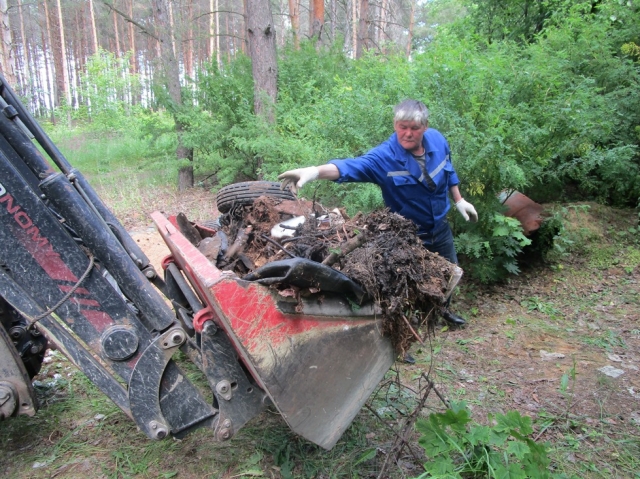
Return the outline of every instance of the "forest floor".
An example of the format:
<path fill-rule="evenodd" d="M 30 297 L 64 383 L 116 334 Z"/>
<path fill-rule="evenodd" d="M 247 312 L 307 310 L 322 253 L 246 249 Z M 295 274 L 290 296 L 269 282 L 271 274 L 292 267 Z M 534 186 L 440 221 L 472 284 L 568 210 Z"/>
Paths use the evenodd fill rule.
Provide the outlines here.
<path fill-rule="evenodd" d="M 617 210 L 596 204 L 556 206 L 565 212 L 567 232 L 573 242 L 571 253 L 551 264 L 526 264 L 521 273 L 503 284 L 486 287 L 464 278 L 454 296 L 453 308 L 469 321 L 464 329 L 438 328 L 429 345 L 414 344 L 411 349 L 416 364 L 396 363 L 387 377 L 401 381 L 383 394 L 388 406 L 364 408 L 333 450 L 325 451 L 293 435 L 279 416 L 270 410 L 256 418 L 228 443 L 215 443 L 213 431 L 201 430 L 182 440 L 151 441 L 58 352 L 50 352 L 35 385 L 42 405 L 35 418 L 22 417 L 0 423 L 0 476 L 11 478 L 151 477 L 210 478 L 260 477 L 289 478 L 378 477 L 385 466 L 384 478 L 418 477 L 422 472 L 417 432 L 409 438 L 412 454 L 405 453 L 395 462 L 384 464 L 394 438 L 388 427 L 397 428 L 416 402 L 414 392 L 424 372 L 447 400 L 466 401 L 475 422 L 490 424 L 489 416 L 514 410 L 532 418 L 534 432 L 531 438 L 548 444 L 552 470 L 576 477 L 639 477 L 640 453 L 640 244 L 637 211 Z M 210 220 L 216 215 L 214 195 L 197 189 L 185 195 L 155 191 L 143 210 L 114 209 L 120 219 L 157 268 L 168 251 L 147 216 L 161 204 L 165 214 L 184 213 L 192 220 Z M 428 397 L 422 415 L 443 410 L 441 401 L 434 393 Z"/>

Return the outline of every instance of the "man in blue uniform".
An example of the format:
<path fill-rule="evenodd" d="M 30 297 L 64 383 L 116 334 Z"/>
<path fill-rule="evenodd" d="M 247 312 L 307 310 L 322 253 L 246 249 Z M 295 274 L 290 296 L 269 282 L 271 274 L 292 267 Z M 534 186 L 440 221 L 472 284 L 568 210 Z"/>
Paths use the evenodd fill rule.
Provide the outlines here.
<path fill-rule="evenodd" d="M 415 100 L 405 100 L 394 107 L 394 134 L 386 141 L 360 157 L 347 159 L 334 159 L 324 165 L 291 170 L 279 175 L 283 188 L 289 186 L 294 193 L 308 182 L 318 179 L 333 180 L 337 182 L 367 182 L 379 185 L 386 205 L 391 210 L 416 223 L 419 236 L 428 250 L 439 254 L 454 264 L 458 263 L 452 233 L 445 216 L 450 208 L 449 193 L 457 209 L 465 220 L 477 221 L 478 216 L 474 207 L 462 198 L 458 186 L 459 180 L 451 162 L 449 145 L 443 135 L 435 129 L 428 128 L 428 109 L 423 103 Z M 447 304 L 441 315 L 450 325 L 461 326 L 465 324 L 464 319 L 450 311 Z"/>

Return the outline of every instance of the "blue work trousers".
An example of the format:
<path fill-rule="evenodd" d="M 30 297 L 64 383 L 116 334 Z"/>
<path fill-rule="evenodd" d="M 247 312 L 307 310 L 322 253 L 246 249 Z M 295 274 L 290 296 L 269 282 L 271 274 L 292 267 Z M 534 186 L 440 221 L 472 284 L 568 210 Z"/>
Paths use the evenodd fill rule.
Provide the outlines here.
<path fill-rule="evenodd" d="M 429 233 L 419 234 L 419 237 L 422 241 L 425 248 L 430 251 L 438 254 L 448 260 L 448 261 L 457 265 L 458 261 L 453 239 L 453 235 L 450 227 L 447 221 L 443 221 L 438 225 Z M 445 307 L 448 309 L 451 301 L 451 296 L 448 297 Z"/>
<path fill-rule="evenodd" d="M 422 241 L 425 248 L 431 252 L 439 254 L 450 262 L 457 265 L 458 261 L 453 239 L 453 235 L 450 227 L 447 221 L 443 221 L 438 224 L 431 232 L 419 234 L 419 237 Z"/>

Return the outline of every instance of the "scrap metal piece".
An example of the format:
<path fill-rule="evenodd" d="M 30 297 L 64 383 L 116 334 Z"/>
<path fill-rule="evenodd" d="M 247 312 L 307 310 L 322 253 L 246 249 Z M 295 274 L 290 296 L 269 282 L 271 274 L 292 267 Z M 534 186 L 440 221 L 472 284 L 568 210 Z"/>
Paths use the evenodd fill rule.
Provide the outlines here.
<path fill-rule="evenodd" d="M 504 215 L 508 217 L 512 217 L 519 220 L 522 226 L 524 234 L 527 236 L 539 229 L 544 219 L 542 215 L 545 207 L 535 202 L 525 195 L 517 191 L 515 191 L 510 194 L 503 192 L 498 197 L 501 202 L 508 208 Z"/>

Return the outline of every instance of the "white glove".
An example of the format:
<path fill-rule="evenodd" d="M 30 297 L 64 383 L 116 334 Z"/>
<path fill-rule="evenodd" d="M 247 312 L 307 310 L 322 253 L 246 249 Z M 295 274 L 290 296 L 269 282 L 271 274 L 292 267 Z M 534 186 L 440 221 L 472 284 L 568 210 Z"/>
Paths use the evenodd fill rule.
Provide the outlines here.
<path fill-rule="evenodd" d="M 471 217 L 472 222 L 477 222 L 478 218 L 478 215 L 473 205 L 461 198 L 455 205 L 457 209 L 465 220 L 469 221 Z"/>
<path fill-rule="evenodd" d="M 278 177 L 282 182 L 281 189 L 285 189 L 288 185 L 292 193 L 297 194 L 298 189 L 303 187 L 308 182 L 318 179 L 319 173 L 318 167 L 311 167 L 296 169 L 287 171 L 279 175 Z"/>

